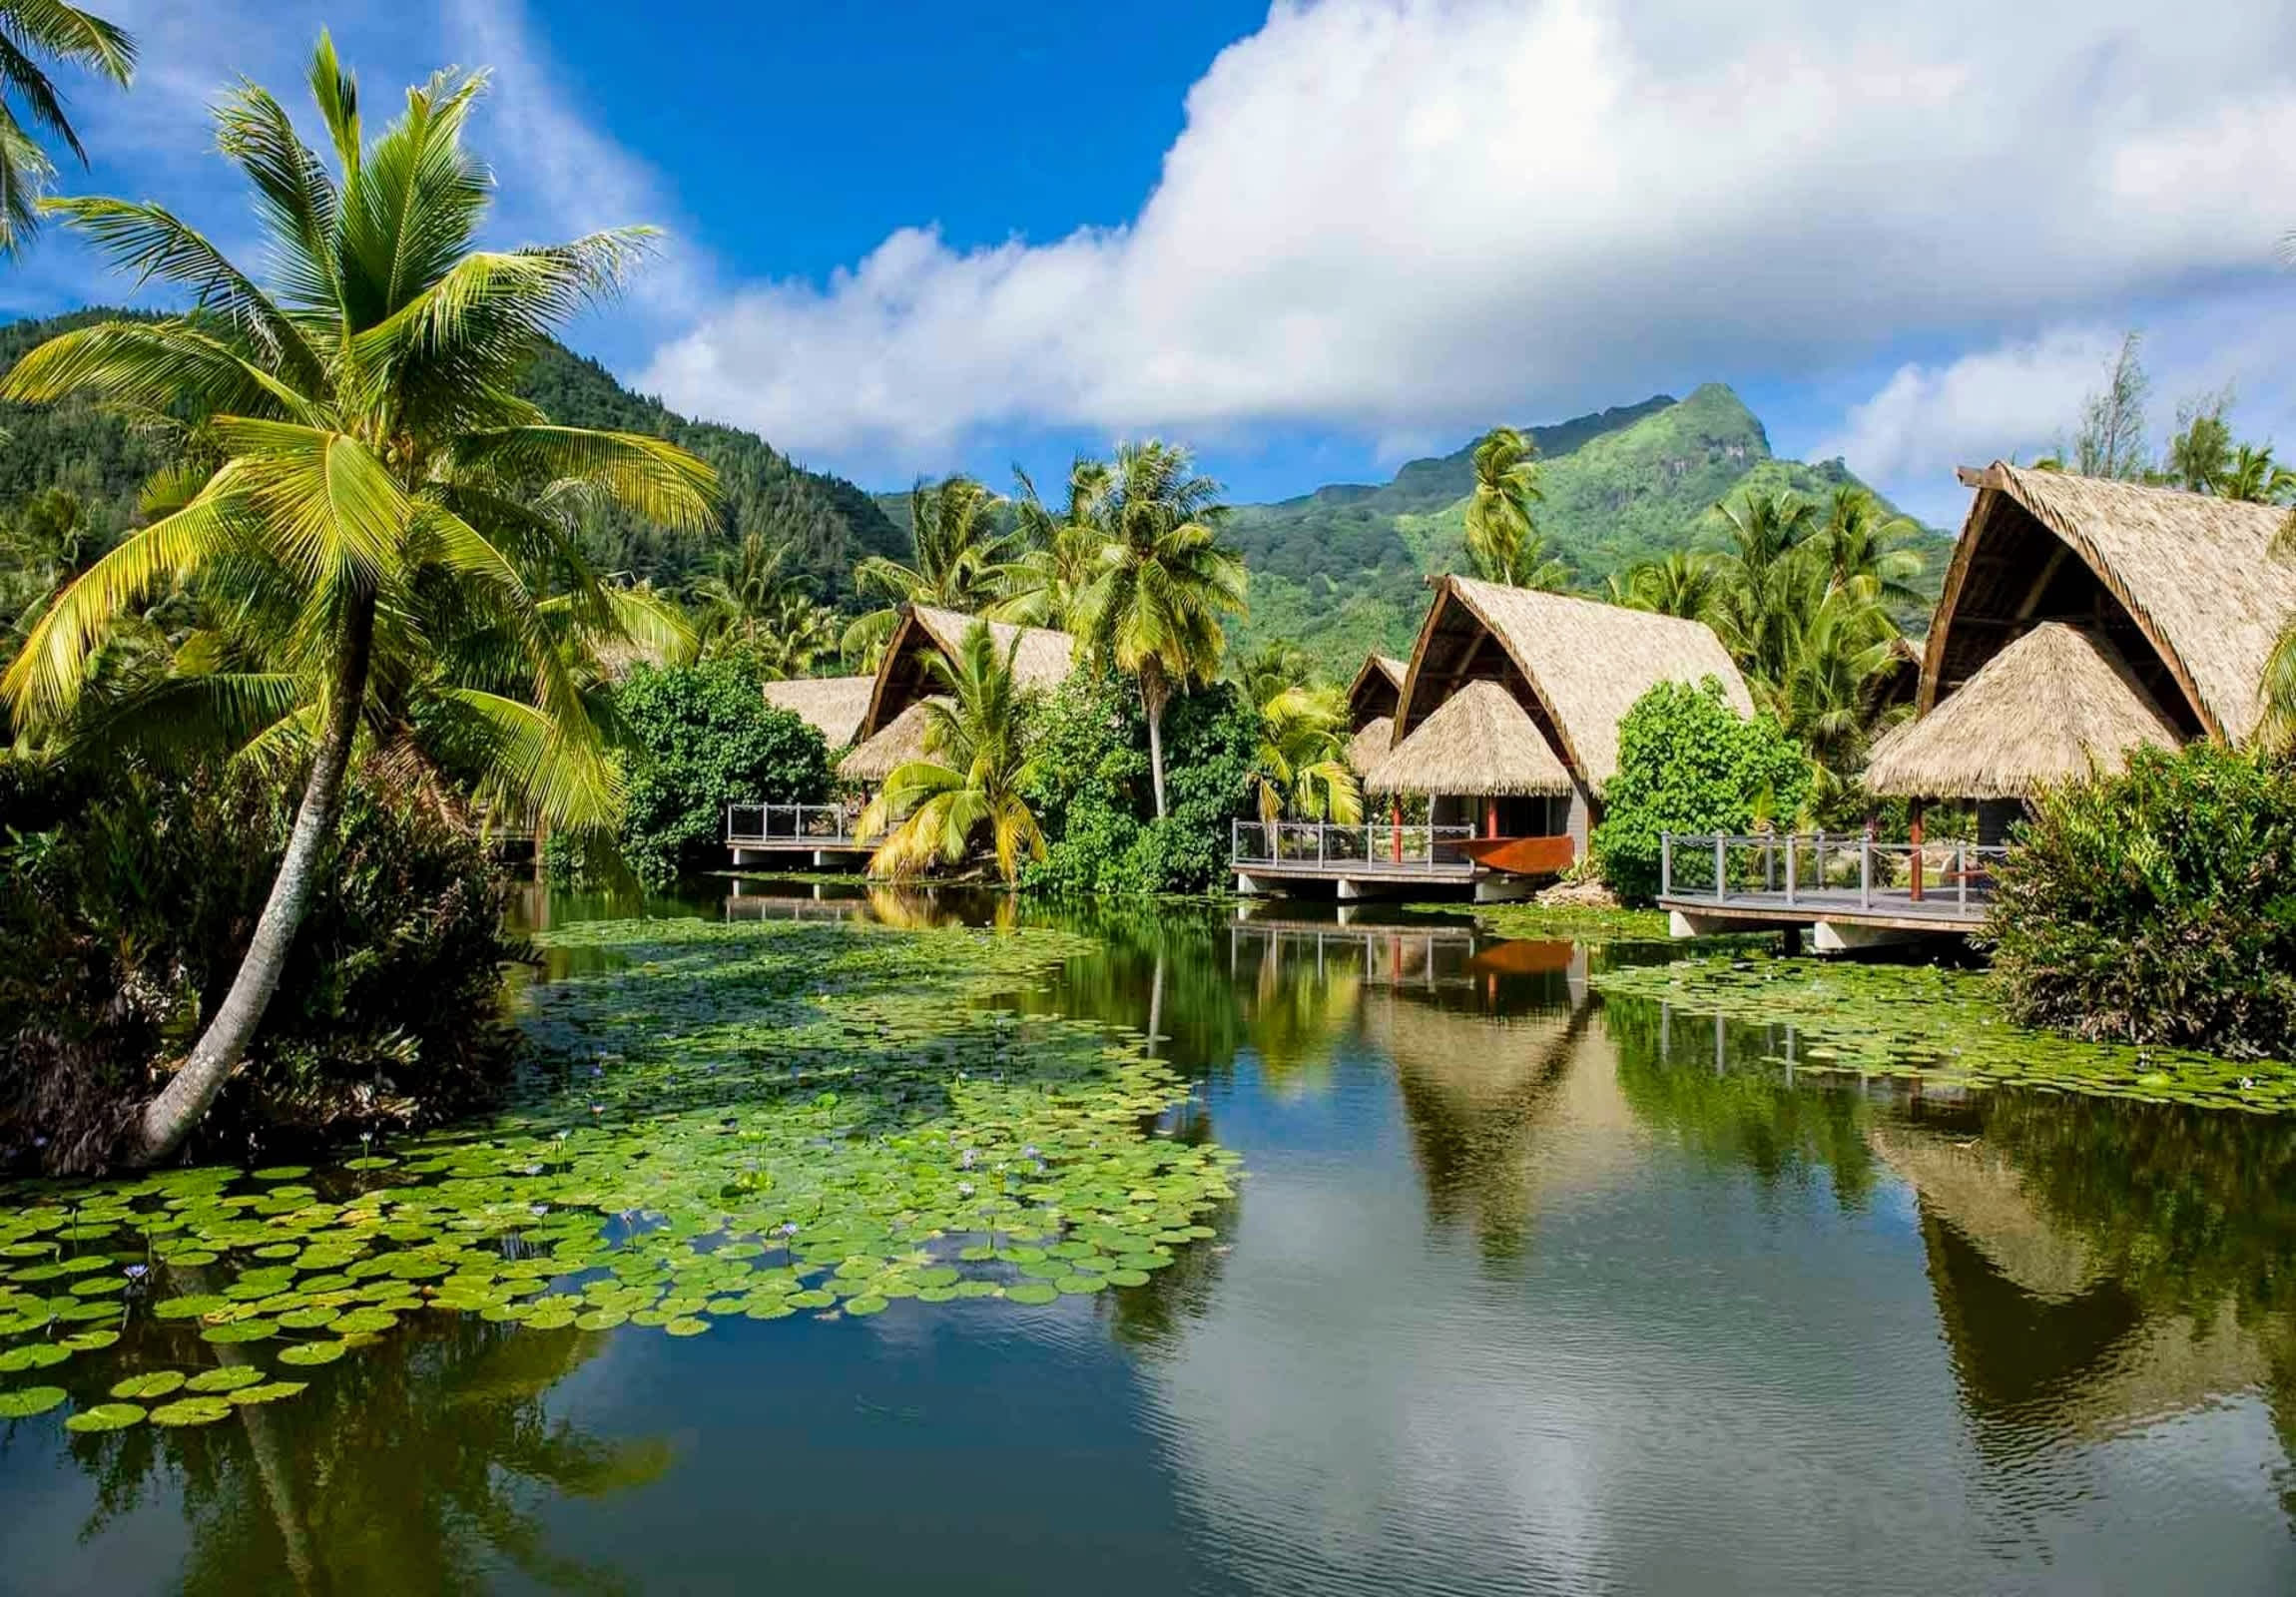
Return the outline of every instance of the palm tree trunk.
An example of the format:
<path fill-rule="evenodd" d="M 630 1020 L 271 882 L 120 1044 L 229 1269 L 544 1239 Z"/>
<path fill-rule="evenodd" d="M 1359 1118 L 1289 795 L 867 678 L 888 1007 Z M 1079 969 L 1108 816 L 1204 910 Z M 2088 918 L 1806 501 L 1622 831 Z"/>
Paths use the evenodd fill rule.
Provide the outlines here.
<path fill-rule="evenodd" d="M 1152 666 L 1141 674 L 1141 687 L 1149 737 L 1152 782 L 1157 819 L 1168 816 L 1161 735 L 1161 720 L 1169 694 L 1160 675 Z"/>
<path fill-rule="evenodd" d="M 182 1144 L 244 1058 L 281 979 L 292 942 L 316 885 L 320 853 L 333 832 L 341 804 L 342 783 L 352 747 L 370 661 L 375 603 L 370 597 L 355 603 L 338 648 L 333 677 L 306 788 L 272 890 L 232 986 L 188 1058 L 141 1116 L 131 1159 L 146 1166 L 168 1157 Z"/>

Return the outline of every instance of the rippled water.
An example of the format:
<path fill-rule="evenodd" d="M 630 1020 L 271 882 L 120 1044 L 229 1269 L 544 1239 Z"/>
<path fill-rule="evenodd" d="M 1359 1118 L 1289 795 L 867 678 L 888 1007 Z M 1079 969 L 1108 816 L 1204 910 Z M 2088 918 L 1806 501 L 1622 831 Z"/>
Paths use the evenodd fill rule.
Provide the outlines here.
<path fill-rule="evenodd" d="M 1217 1240 L 1140 1289 L 1032 1310 L 900 1302 L 868 1321 L 731 1321 L 691 1341 L 630 1330 L 585 1338 L 439 1316 L 344 1362 L 307 1396 L 199 1431 L 68 1437 L 50 1415 L 8 1425 L 0 1442 L 0 1591 L 429 1592 L 465 1590 L 1130 1592 L 2285 1592 L 2296 1588 L 2296 1127 L 2283 1120 L 2032 1094 L 1936 1092 L 1776 1067 L 1799 1039 L 1590 994 L 1589 960 L 1635 953 L 1483 939 L 1461 924 L 1347 925 L 1174 911 L 1082 917 L 1105 946 L 1020 1003 L 1152 1029 L 1160 1053 L 1199 1082 L 1192 1127 L 1243 1153 L 1249 1177 Z M 817 896 L 749 883 L 714 915 L 1053 916 L 1036 906 Z"/>

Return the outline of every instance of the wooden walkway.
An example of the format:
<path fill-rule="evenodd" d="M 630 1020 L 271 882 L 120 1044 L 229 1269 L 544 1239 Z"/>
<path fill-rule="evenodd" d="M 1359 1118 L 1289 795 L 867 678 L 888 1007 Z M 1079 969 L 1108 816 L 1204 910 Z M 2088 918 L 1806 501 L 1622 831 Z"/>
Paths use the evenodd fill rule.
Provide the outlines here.
<path fill-rule="evenodd" d="M 1993 905 L 1995 870 L 2007 850 L 1958 842 L 1920 844 L 1884 842 L 1864 837 L 1810 833 L 1745 836 L 1667 836 L 1662 840 L 1662 885 L 1658 899 L 1678 937 L 1740 929 L 1813 927 L 1821 949 L 1847 949 L 1924 934 L 1965 935 L 1982 927 Z"/>

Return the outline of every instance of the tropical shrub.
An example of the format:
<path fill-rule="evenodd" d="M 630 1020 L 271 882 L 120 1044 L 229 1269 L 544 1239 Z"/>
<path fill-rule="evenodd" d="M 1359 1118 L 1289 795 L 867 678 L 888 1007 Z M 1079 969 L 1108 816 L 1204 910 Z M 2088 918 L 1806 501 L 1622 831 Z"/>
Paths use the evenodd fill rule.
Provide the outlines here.
<path fill-rule="evenodd" d="M 1620 725 L 1619 765 L 1604 794 L 1605 811 L 1591 842 L 1612 891 L 1632 902 L 1652 899 L 1660 886 L 1663 833 L 1744 833 L 1763 819 L 1792 816 L 1799 808 L 1810 782 L 1810 766 L 1802 750 L 1766 714 L 1745 720 L 1729 705 L 1719 682 L 1710 677 L 1700 684 L 1660 683 L 1638 700 Z"/>
<path fill-rule="evenodd" d="M 1045 859 L 1028 867 L 1022 879 L 1030 889 L 1056 893 L 1107 894 L 1205 891 L 1228 869 L 1231 821 L 1245 810 L 1259 763 L 1259 718 L 1231 684 L 1219 684 L 1174 698 L 1165 719 L 1168 816 L 1156 820 L 1144 713 L 1137 695 L 1115 676 L 1081 670 L 1039 705 L 1030 738 L 1034 773 L 1028 797 L 1049 841 Z"/>
<path fill-rule="evenodd" d="M 2204 1048 L 2235 1056 L 2296 1057 L 2296 765 L 2200 743 L 2180 752 L 2140 751 L 2124 774 L 2066 786 L 2044 797 L 2015 836 L 1987 932 L 2005 1005 L 2015 1019 L 2088 1037 Z"/>
<path fill-rule="evenodd" d="M 794 713 L 766 705 L 754 679 L 734 663 L 720 661 L 666 669 L 637 667 L 615 692 L 615 708 L 628 746 L 625 800 L 619 835 L 624 857 L 642 881 L 658 885 L 674 879 L 682 870 L 725 861 L 722 850 L 726 805 L 733 803 L 814 803 L 830 798 L 832 776 L 823 736 Z"/>
<path fill-rule="evenodd" d="M 229 988 L 275 876 L 294 814 L 290 795 L 273 785 L 212 774 L 192 782 L 164 782 L 144 774 L 60 775 L 0 764 L 0 1150 L 63 1171 L 105 1164 L 153 1089 L 155 1070 L 182 1055 Z M 503 889 L 483 850 L 466 832 L 415 800 L 354 780 L 306 918 L 244 1068 L 227 1084 L 198 1134 L 205 1150 L 244 1156 L 251 1140 L 437 1120 L 489 1099 L 507 1080 L 513 1037 L 502 1016 L 501 963 L 517 951 L 502 935 Z"/>

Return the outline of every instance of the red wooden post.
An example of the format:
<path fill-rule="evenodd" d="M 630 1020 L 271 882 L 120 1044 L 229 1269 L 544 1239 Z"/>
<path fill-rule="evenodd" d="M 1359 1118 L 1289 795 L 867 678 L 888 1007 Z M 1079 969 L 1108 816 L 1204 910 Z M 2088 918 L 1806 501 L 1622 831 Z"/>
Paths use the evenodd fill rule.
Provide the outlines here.
<path fill-rule="evenodd" d="M 1484 800 L 1485 810 L 1485 838 L 1495 839 L 1498 835 L 1498 801 L 1496 797 L 1486 797 Z"/>
<path fill-rule="evenodd" d="M 1391 798 L 1391 822 L 1393 829 L 1393 858 L 1395 863 L 1400 865 L 1403 861 L 1403 847 L 1401 827 L 1400 795 Z"/>

